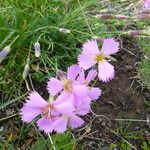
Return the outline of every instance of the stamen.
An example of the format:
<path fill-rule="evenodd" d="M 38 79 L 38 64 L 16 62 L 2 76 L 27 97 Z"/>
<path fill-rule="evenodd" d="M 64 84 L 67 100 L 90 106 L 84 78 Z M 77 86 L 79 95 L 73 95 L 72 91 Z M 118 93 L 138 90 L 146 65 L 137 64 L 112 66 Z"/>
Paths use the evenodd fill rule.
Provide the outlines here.
<path fill-rule="evenodd" d="M 52 117 L 51 116 L 51 110 L 53 109 L 54 111 L 54 109 L 53 105 L 48 105 L 42 112 L 42 116 L 44 116 L 48 118 Z"/>
<path fill-rule="evenodd" d="M 95 59 L 96 59 L 97 62 L 102 62 L 103 61 L 105 57 L 104 54 L 100 53 L 98 54 L 97 54 Z"/>
<path fill-rule="evenodd" d="M 62 118 L 63 116 L 63 118 L 68 120 L 69 118 L 69 116 L 64 114 L 63 114 Z"/>
<path fill-rule="evenodd" d="M 64 84 L 64 90 L 70 92 L 72 89 L 72 82 L 66 79 L 62 81 Z"/>

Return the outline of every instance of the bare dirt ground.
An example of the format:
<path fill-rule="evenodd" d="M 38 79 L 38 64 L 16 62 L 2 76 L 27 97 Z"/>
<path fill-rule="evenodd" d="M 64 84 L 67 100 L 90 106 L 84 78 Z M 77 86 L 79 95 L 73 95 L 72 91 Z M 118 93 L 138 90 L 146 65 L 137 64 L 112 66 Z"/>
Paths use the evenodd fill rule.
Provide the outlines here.
<path fill-rule="evenodd" d="M 129 123 L 125 121 L 122 122 L 114 120 L 118 118 L 125 119 L 146 119 L 148 116 L 148 114 L 145 103 L 144 103 L 147 98 L 150 97 L 150 94 L 147 89 L 143 89 L 137 81 L 137 68 L 140 61 L 141 55 L 140 51 L 137 44 L 136 39 L 126 38 L 123 43 L 123 47 L 118 54 L 114 56 L 117 60 L 114 64 L 116 72 L 115 79 L 108 83 L 97 83 L 97 87 L 98 85 L 102 89 L 103 93 L 102 97 L 93 105 L 93 112 L 99 115 L 103 115 L 107 117 L 107 119 L 102 116 L 95 118 L 92 124 L 90 133 L 85 135 L 85 141 L 84 145 L 85 145 L 83 149 L 88 150 L 93 150 L 102 148 L 102 150 L 108 149 L 108 145 L 117 141 L 122 140 L 120 137 L 115 134 L 119 128 L 119 124 L 121 123 L 121 127 L 125 130 Z M 135 122 L 131 124 L 127 131 L 129 133 L 132 131 L 137 131 L 143 129 L 143 128 L 149 130 L 147 124 L 143 122 Z M 141 143 L 135 140 L 136 141 L 131 141 L 131 145 L 132 144 L 138 149 Z M 86 117 L 88 123 L 91 119 L 90 117 Z M 145 132 L 143 132 L 143 136 L 145 139 Z M 149 131 L 146 131 L 147 135 Z M 112 132 L 115 131 L 115 133 Z"/>

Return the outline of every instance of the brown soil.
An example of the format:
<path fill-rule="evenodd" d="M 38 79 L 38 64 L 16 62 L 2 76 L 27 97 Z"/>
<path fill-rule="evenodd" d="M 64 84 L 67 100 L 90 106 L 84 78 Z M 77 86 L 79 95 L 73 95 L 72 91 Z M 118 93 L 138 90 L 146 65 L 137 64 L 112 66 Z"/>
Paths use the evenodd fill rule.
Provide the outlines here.
<path fill-rule="evenodd" d="M 125 122 L 115 121 L 114 119 L 120 118 L 123 119 L 146 119 L 148 114 L 146 113 L 145 97 L 150 97 L 150 93 L 146 89 L 142 90 L 142 89 L 137 81 L 137 66 L 141 56 L 140 51 L 138 48 L 137 42 L 132 39 L 123 40 L 127 43 L 123 43 L 123 47 L 119 53 L 114 57 L 118 60 L 114 64 L 116 72 L 115 79 L 108 83 L 96 83 L 102 89 L 103 93 L 102 97 L 93 105 L 93 112 L 96 114 L 105 116 L 109 119 L 105 119 L 105 117 L 96 117 L 93 122 L 90 133 L 85 135 L 84 142 L 83 150 L 90 150 L 103 149 L 101 150 L 109 149 L 108 144 L 121 140 L 120 138 L 110 131 L 111 130 L 117 132 L 118 127 L 119 129 L 118 122 L 124 130 L 130 122 Z M 147 128 L 147 124 L 143 122 L 142 123 L 136 122 L 131 125 L 127 132 L 139 130 L 142 128 Z M 136 143 L 137 141 L 130 142 L 137 148 L 141 145 Z M 91 117 L 86 117 L 87 122 L 91 121 Z M 144 137 L 144 132 L 143 135 Z"/>

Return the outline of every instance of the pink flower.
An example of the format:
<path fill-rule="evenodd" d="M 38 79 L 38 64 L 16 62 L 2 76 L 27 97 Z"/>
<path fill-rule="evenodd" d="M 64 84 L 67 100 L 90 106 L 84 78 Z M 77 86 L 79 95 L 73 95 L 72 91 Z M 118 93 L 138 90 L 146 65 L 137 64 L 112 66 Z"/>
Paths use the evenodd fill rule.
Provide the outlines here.
<path fill-rule="evenodd" d="M 59 93 L 61 93 L 61 96 L 67 97 L 66 98 L 71 96 L 72 97 L 77 97 L 82 98 L 87 96 L 87 90 L 88 90 L 85 85 L 83 85 L 79 84 L 76 80 L 76 78 L 79 74 L 81 71 L 81 69 L 76 65 L 72 65 L 72 66 L 68 68 L 67 73 L 67 75 L 62 75 L 62 77 L 58 77 L 61 79 L 54 78 L 50 78 L 49 82 L 48 80 L 48 84 L 47 88 L 49 92 L 52 96 L 54 96 Z"/>
<path fill-rule="evenodd" d="M 90 68 L 96 64 L 98 64 L 98 78 L 104 82 L 106 82 L 114 78 L 114 68 L 109 62 L 108 64 L 108 60 L 110 56 L 111 55 L 117 53 L 119 50 L 119 42 L 117 42 L 113 39 L 109 39 L 109 38 L 104 40 L 101 51 L 99 49 L 96 40 L 92 40 L 88 41 L 84 44 L 83 45 L 82 50 L 83 48 L 82 54 L 80 54 L 78 58 L 79 66 L 86 70 Z"/>
<path fill-rule="evenodd" d="M 144 8 L 149 9 L 150 7 L 150 0 L 144 0 Z"/>
<path fill-rule="evenodd" d="M 61 93 L 59 97 L 57 98 L 57 102 L 60 103 L 63 101 L 66 101 L 71 100 L 71 102 L 74 106 L 75 110 L 75 113 L 79 115 L 85 115 L 90 112 L 90 108 L 91 98 L 88 96 L 94 95 L 92 96 L 96 96 L 93 98 L 97 99 L 97 95 L 99 91 L 98 92 L 97 88 L 92 88 L 90 91 L 88 86 L 82 82 L 81 81 L 80 83 L 78 78 L 78 82 L 76 78 L 79 76 L 80 79 L 82 73 L 80 68 L 76 65 L 72 65 L 72 66 L 68 68 L 67 75 L 64 74 L 66 73 L 60 72 L 59 71 L 59 76 L 60 80 L 59 80 L 56 78 L 51 78 L 48 83 L 48 90 L 50 94 L 54 96 L 59 93 Z M 92 71 L 90 71 L 89 75 L 88 73 L 87 79 L 88 81 L 92 80 Z M 92 92 L 97 92 L 96 94 L 92 94 Z"/>
<path fill-rule="evenodd" d="M 40 130 L 42 130 L 46 133 L 52 132 L 54 129 L 53 123 L 61 117 L 59 116 L 63 116 L 67 114 L 73 114 L 73 113 L 75 110 L 71 102 L 67 101 L 66 102 L 58 103 L 55 101 L 48 102 L 43 99 L 37 92 L 31 92 L 26 102 L 21 110 L 22 120 L 27 123 L 31 122 L 32 120 L 36 118 L 40 115 L 41 117 L 36 123 Z M 78 125 L 79 124 L 75 125 L 78 126 Z M 55 129 L 56 131 L 56 126 Z"/>
<path fill-rule="evenodd" d="M 75 105 L 75 109 L 74 113 L 78 115 L 83 116 L 89 113 L 91 109 L 91 105 L 90 107 L 91 103 L 91 99 L 88 97 L 85 98 L 80 100 L 76 98 L 76 100 L 80 101 L 80 103 L 78 103 Z"/>
<path fill-rule="evenodd" d="M 102 91 L 97 87 L 90 87 L 89 85 L 92 80 L 94 80 L 94 78 L 95 78 L 97 74 L 96 70 L 90 70 L 85 78 L 85 74 L 83 70 L 79 75 L 77 80 L 82 84 L 85 84 L 87 86 L 88 90 L 88 95 L 91 101 L 92 100 L 97 100 L 101 95 Z"/>
<path fill-rule="evenodd" d="M 68 114 L 64 114 L 59 117 L 59 118 L 54 121 L 53 126 L 54 131 L 56 131 L 58 133 L 62 133 L 67 130 L 67 128 L 68 126 L 74 129 L 82 126 L 84 123 L 83 119 L 82 119 L 76 115 L 72 113 Z"/>

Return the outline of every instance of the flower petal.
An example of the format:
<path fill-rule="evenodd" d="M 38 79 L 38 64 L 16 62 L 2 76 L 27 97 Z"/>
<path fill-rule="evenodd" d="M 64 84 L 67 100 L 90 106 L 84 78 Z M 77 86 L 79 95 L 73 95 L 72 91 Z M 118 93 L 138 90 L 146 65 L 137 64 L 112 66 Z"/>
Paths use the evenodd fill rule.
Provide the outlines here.
<path fill-rule="evenodd" d="M 110 56 L 109 55 L 117 53 L 119 50 L 119 42 L 116 41 L 112 38 L 107 38 L 109 39 L 105 39 L 101 50 L 106 56 Z"/>
<path fill-rule="evenodd" d="M 53 123 L 51 119 L 52 118 L 41 117 L 43 118 L 41 118 L 37 121 L 37 125 L 39 128 L 41 130 L 48 134 L 49 132 L 50 134 L 53 130 Z"/>
<path fill-rule="evenodd" d="M 24 105 L 21 110 L 22 119 L 23 121 L 28 123 L 32 121 L 35 118 L 42 112 L 43 108 L 45 108 L 49 103 L 44 100 L 37 92 L 34 92 L 30 93 L 30 94 L 28 98 L 28 101 L 27 99 L 25 104 L 24 102 Z"/>
<path fill-rule="evenodd" d="M 97 41 L 95 40 L 89 40 L 85 43 L 84 43 L 82 48 L 83 50 L 83 54 L 90 55 L 94 55 L 94 56 L 99 53 L 99 49 L 97 43 Z"/>
<path fill-rule="evenodd" d="M 103 82 L 107 82 L 114 78 L 114 74 L 115 70 L 114 72 L 114 66 L 113 66 L 109 63 L 106 61 L 103 62 L 98 64 L 98 70 L 99 68 L 98 72 L 98 76 L 99 80 L 102 80 Z"/>
<path fill-rule="evenodd" d="M 37 92 L 31 92 L 29 95 L 28 99 L 27 99 L 25 104 L 23 105 L 35 108 L 42 108 L 48 105 L 48 102 L 43 99 Z"/>
<path fill-rule="evenodd" d="M 79 75 L 77 79 L 77 81 L 81 84 L 83 84 L 85 80 L 85 75 L 83 70 Z"/>
<path fill-rule="evenodd" d="M 74 129 L 75 128 L 81 127 L 84 123 L 84 120 L 77 116 L 72 114 L 70 117 L 68 124 L 68 125 Z"/>
<path fill-rule="evenodd" d="M 66 131 L 67 127 L 68 119 L 64 118 L 65 117 L 61 117 L 57 119 L 56 119 L 53 124 L 53 126 L 54 130 L 58 133 L 62 133 Z"/>
<path fill-rule="evenodd" d="M 81 105 L 76 106 L 75 110 L 75 114 L 82 115 L 82 116 L 85 115 L 90 112 L 90 103 L 88 99 L 84 101 L 84 103 L 79 104 Z"/>
<path fill-rule="evenodd" d="M 80 67 L 79 66 L 75 64 L 75 65 L 70 66 L 67 71 L 67 79 L 72 80 L 74 80 L 78 75 L 81 71 Z"/>
<path fill-rule="evenodd" d="M 75 108 L 74 107 L 71 99 L 69 97 L 66 101 L 56 105 L 55 106 L 56 111 L 60 112 L 60 113 L 69 115 L 69 114 L 73 112 Z"/>
<path fill-rule="evenodd" d="M 144 7 L 148 9 L 150 8 L 150 0 L 144 0 Z"/>
<path fill-rule="evenodd" d="M 52 78 L 48 81 L 47 86 L 48 92 L 53 96 L 54 96 L 60 92 L 63 88 L 63 83 L 59 80 L 55 78 Z"/>
<path fill-rule="evenodd" d="M 90 70 L 88 73 L 87 78 L 86 76 L 86 80 L 89 84 L 93 79 L 94 81 L 95 76 L 96 78 L 97 72 L 96 70 Z"/>
<path fill-rule="evenodd" d="M 91 67 L 96 64 L 96 61 L 94 59 L 96 58 L 93 56 L 88 55 L 82 54 L 78 56 L 78 62 L 80 67 L 86 70 L 90 68 Z"/>
<path fill-rule="evenodd" d="M 84 85 L 79 85 L 77 84 L 73 86 L 73 93 L 77 96 L 81 98 L 82 97 L 86 97 L 87 95 L 88 90 L 86 86 Z"/>
<path fill-rule="evenodd" d="M 59 95 L 55 101 L 53 101 L 54 104 L 58 104 L 63 102 L 66 101 L 67 97 L 69 97 L 69 94 L 63 91 L 62 91 L 60 95 Z"/>
<path fill-rule="evenodd" d="M 22 110 L 21 108 L 21 114 L 20 112 L 22 119 L 22 121 L 28 123 L 32 121 L 34 119 L 41 113 L 41 109 L 37 108 L 27 107 L 29 106 L 23 106 Z"/>
<path fill-rule="evenodd" d="M 99 88 L 93 87 L 91 89 L 90 87 L 88 94 L 91 100 L 96 100 L 101 96 L 102 92 Z"/>

